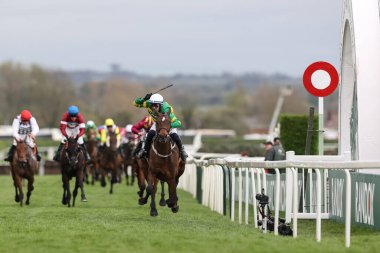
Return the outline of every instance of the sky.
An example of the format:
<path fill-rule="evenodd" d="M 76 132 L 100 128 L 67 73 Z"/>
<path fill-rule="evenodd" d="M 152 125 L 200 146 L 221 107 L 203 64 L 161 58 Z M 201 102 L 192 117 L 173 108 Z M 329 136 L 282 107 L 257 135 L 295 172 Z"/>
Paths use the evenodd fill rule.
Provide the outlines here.
<path fill-rule="evenodd" d="M 110 64 L 117 63 L 124 69 L 143 74 L 166 75 L 179 73 L 196 74 L 216 74 L 227 72 L 239 74 L 250 72 L 262 72 L 266 74 L 281 73 L 296 77 L 301 76 L 308 65 L 316 61 L 326 61 L 339 68 L 341 30 L 342 0 L 190 0 L 158 0 L 35 0 L 31 1 L 13 0 L 0 0 L 0 61 L 10 60 L 27 64 L 38 63 L 45 67 L 67 70 L 93 70 L 104 71 L 109 70 Z"/>

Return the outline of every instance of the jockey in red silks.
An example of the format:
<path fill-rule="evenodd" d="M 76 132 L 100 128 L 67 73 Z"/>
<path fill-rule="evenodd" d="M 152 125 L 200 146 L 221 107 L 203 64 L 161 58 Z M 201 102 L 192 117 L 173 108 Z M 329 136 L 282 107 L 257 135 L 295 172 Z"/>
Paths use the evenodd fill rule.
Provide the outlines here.
<path fill-rule="evenodd" d="M 60 157 L 61 151 L 67 139 L 71 137 L 74 138 L 78 137 L 78 143 L 83 151 L 87 163 L 90 159 L 90 158 L 83 140 L 83 136 L 85 132 L 85 121 L 83 117 L 79 112 L 78 106 L 73 105 L 68 108 L 68 111 L 63 114 L 61 118 L 60 127 L 61 132 L 63 136 L 62 140 L 55 155 L 54 160 L 56 161 L 60 161 Z"/>
<path fill-rule="evenodd" d="M 13 144 L 9 150 L 7 157 L 3 160 L 11 162 L 14 153 L 16 149 L 17 142 L 22 140 L 26 142 L 28 146 L 33 149 L 36 145 L 35 144 L 35 140 L 36 136 L 39 131 L 39 127 L 36 120 L 28 110 L 24 110 L 14 118 L 12 126 L 13 132 L 13 138 L 14 136 Z M 36 149 L 36 157 L 38 161 L 42 160 Z"/>
<path fill-rule="evenodd" d="M 131 131 L 132 133 L 138 136 L 143 136 L 137 146 L 133 153 L 133 156 L 137 155 L 140 152 L 141 148 L 144 148 L 146 138 L 144 137 L 146 133 L 148 133 L 153 124 L 153 118 L 149 115 L 150 116 L 146 116 L 137 123 L 133 125 L 132 124 Z"/>

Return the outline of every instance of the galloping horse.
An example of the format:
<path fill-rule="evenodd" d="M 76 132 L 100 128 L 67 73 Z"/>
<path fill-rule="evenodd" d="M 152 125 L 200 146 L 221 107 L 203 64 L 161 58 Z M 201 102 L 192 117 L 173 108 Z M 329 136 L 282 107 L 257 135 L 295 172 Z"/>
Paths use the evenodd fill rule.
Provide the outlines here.
<path fill-rule="evenodd" d="M 23 204 L 23 200 L 24 196 L 22 188 L 22 179 L 24 178 L 28 180 L 27 189 L 27 196 L 26 205 L 30 205 L 30 197 L 32 192 L 34 188 L 33 186 L 34 180 L 34 172 L 37 171 L 38 165 L 35 155 L 31 147 L 24 141 L 17 141 L 17 150 L 14 155 L 11 164 L 11 172 L 14 183 L 15 191 L 15 201 L 20 202 L 20 206 L 24 205 Z"/>
<path fill-rule="evenodd" d="M 172 211 L 174 213 L 178 212 L 179 208 L 177 204 L 178 199 L 176 190 L 179 180 L 179 178 L 183 173 L 185 169 L 185 162 L 180 159 L 179 150 L 169 134 L 171 126 L 170 117 L 170 110 L 167 114 L 158 113 L 156 124 L 157 134 L 153 141 L 149 154 L 148 162 L 149 166 L 148 173 L 148 182 L 147 193 L 151 195 L 150 216 L 158 216 L 155 201 L 155 196 L 157 189 L 158 179 L 167 182 L 169 186 L 169 198 L 166 202 L 168 206 Z"/>
<path fill-rule="evenodd" d="M 115 133 L 110 133 L 109 140 L 109 147 L 105 147 L 105 148 L 101 154 L 100 160 L 101 176 L 101 186 L 104 187 L 106 186 L 106 178 L 109 172 L 110 174 L 111 172 L 111 187 L 109 193 L 112 194 L 113 192 L 113 184 L 118 182 L 118 171 L 121 167 L 122 163 L 122 158 L 117 148 L 117 137 Z"/>
<path fill-rule="evenodd" d="M 86 146 L 91 159 L 91 161 L 86 167 L 85 181 L 88 185 L 89 181 L 88 178 L 90 173 L 92 175 L 91 184 L 94 185 L 95 181 L 97 178 L 99 174 L 99 166 L 98 147 L 98 143 L 96 131 L 94 129 L 90 128 L 89 130 L 89 134 L 88 139 L 86 143 Z"/>
<path fill-rule="evenodd" d="M 132 142 L 134 141 L 129 141 L 131 142 L 126 143 L 121 146 L 121 152 L 123 160 L 124 170 L 126 178 L 126 183 L 127 185 L 131 185 L 133 186 L 135 178 L 136 170 L 137 170 L 135 161 L 133 161 L 137 158 L 133 157 L 133 152 L 136 147 L 136 143 Z M 131 166 L 131 183 L 129 183 L 128 167 Z"/>
<path fill-rule="evenodd" d="M 85 166 L 85 158 L 82 150 L 77 142 L 78 138 L 68 138 L 68 140 L 66 141 L 64 149 L 62 149 L 61 154 L 61 161 L 60 159 L 63 187 L 63 191 L 62 204 L 65 205 L 67 204 L 70 208 L 71 194 L 69 181 L 74 177 L 76 178 L 75 187 L 73 193 L 73 201 L 72 206 L 75 207 L 75 200 L 78 192 L 78 188 L 80 188 L 82 193 L 81 196 L 81 201 L 86 202 L 87 200 L 85 196 L 83 184 L 83 170 Z"/>
<path fill-rule="evenodd" d="M 146 186 L 145 182 L 148 177 L 148 169 L 149 165 L 146 159 L 139 159 L 135 158 L 133 161 L 135 165 L 137 177 L 138 182 L 139 190 L 137 193 L 139 196 L 138 204 L 141 205 L 145 205 L 147 202 L 150 195 L 150 194 L 147 193 L 145 197 L 143 197 Z M 160 206 L 166 206 L 164 187 L 165 182 L 161 180 L 161 196 L 160 203 L 159 201 Z"/>

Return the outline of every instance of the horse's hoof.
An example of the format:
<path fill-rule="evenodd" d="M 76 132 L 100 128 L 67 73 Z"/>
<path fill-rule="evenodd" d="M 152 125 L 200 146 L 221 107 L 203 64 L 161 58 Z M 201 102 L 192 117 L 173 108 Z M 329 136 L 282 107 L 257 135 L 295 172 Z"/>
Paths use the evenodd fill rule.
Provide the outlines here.
<path fill-rule="evenodd" d="M 29 205 L 31 203 L 28 201 L 26 201 L 26 205 Z"/>
<path fill-rule="evenodd" d="M 62 203 L 63 205 L 67 205 L 67 201 L 64 199 L 63 198 Z"/>
<path fill-rule="evenodd" d="M 19 202 L 20 201 L 19 196 L 15 196 L 15 202 Z"/>
<path fill-rule="evenodd" d="M 84 196 L 82 197 L 81 198 L 81 202 L 88 202 L 87 198 Z"/>
<path fill-rule="evenodd" d="M 162 198 L 159 203 L 160 206 L 166 206 L 167 203 L 166 203 L 165 199 Z"/>
<path fill-rule="evenodd" d="M 106 183 L 101 183 L 102 188 L 103 187 L 106 187 Z"/>
<path fill-rule="evenodd" d="M 158 216 L 158 214 L 157 210 L 151 210 L 150 214 L 153 218 L 154 217 Z"/>
<path fill-rule="evenodd" d="M 171 209 L 173 213 L 177 213 L 179 210 L 179 206 L 174 206 L 176 207 L 172 207 Z"/>
<path fill-rule="evenodd" d="M 173 206 L 176 205 L 169 200 L 171 199 L 169 199 L 165 201 L 167 202 L 166 203 L 169 208 L 175 207 Z"/>
<path fill-rule="evenodd" d="M 111 190 L 108 192 L 111 194 L 113 194 L 113 191 Z"/>
<path fill-rule="evenodd" d="M 138 204 L 141 205 L 145 205 L 147 203 L 147 199 L 143 198 L 141 198 L 138 200 Z"/>

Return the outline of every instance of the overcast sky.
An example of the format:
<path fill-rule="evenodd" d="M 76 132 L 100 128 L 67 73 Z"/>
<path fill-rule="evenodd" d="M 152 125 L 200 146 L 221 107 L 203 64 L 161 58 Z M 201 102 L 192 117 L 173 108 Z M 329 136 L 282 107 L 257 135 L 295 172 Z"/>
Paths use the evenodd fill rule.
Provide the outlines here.
<path fill-rule="evenodd" d="M 190 0 L 35 0 L 31 1 L 11 0 L 0 0 L 0 61 L 9 60 L 25 63 L 36 62 L 46 67 L 72 70 L 81 69 L 108 70 L 111 63 L 118 63 L 125 69 L 147 74 L 202 73 L 220 73 L 226 71 L 234 73 L 254 72 L 258 71 L 268 74 L 279 72 L 293 76 L 302 76 L 304 70 L 312 62 L 321 60 L 330 62 L 338 69 L 339 59 L 342 5 L 342 0 Z"/>

